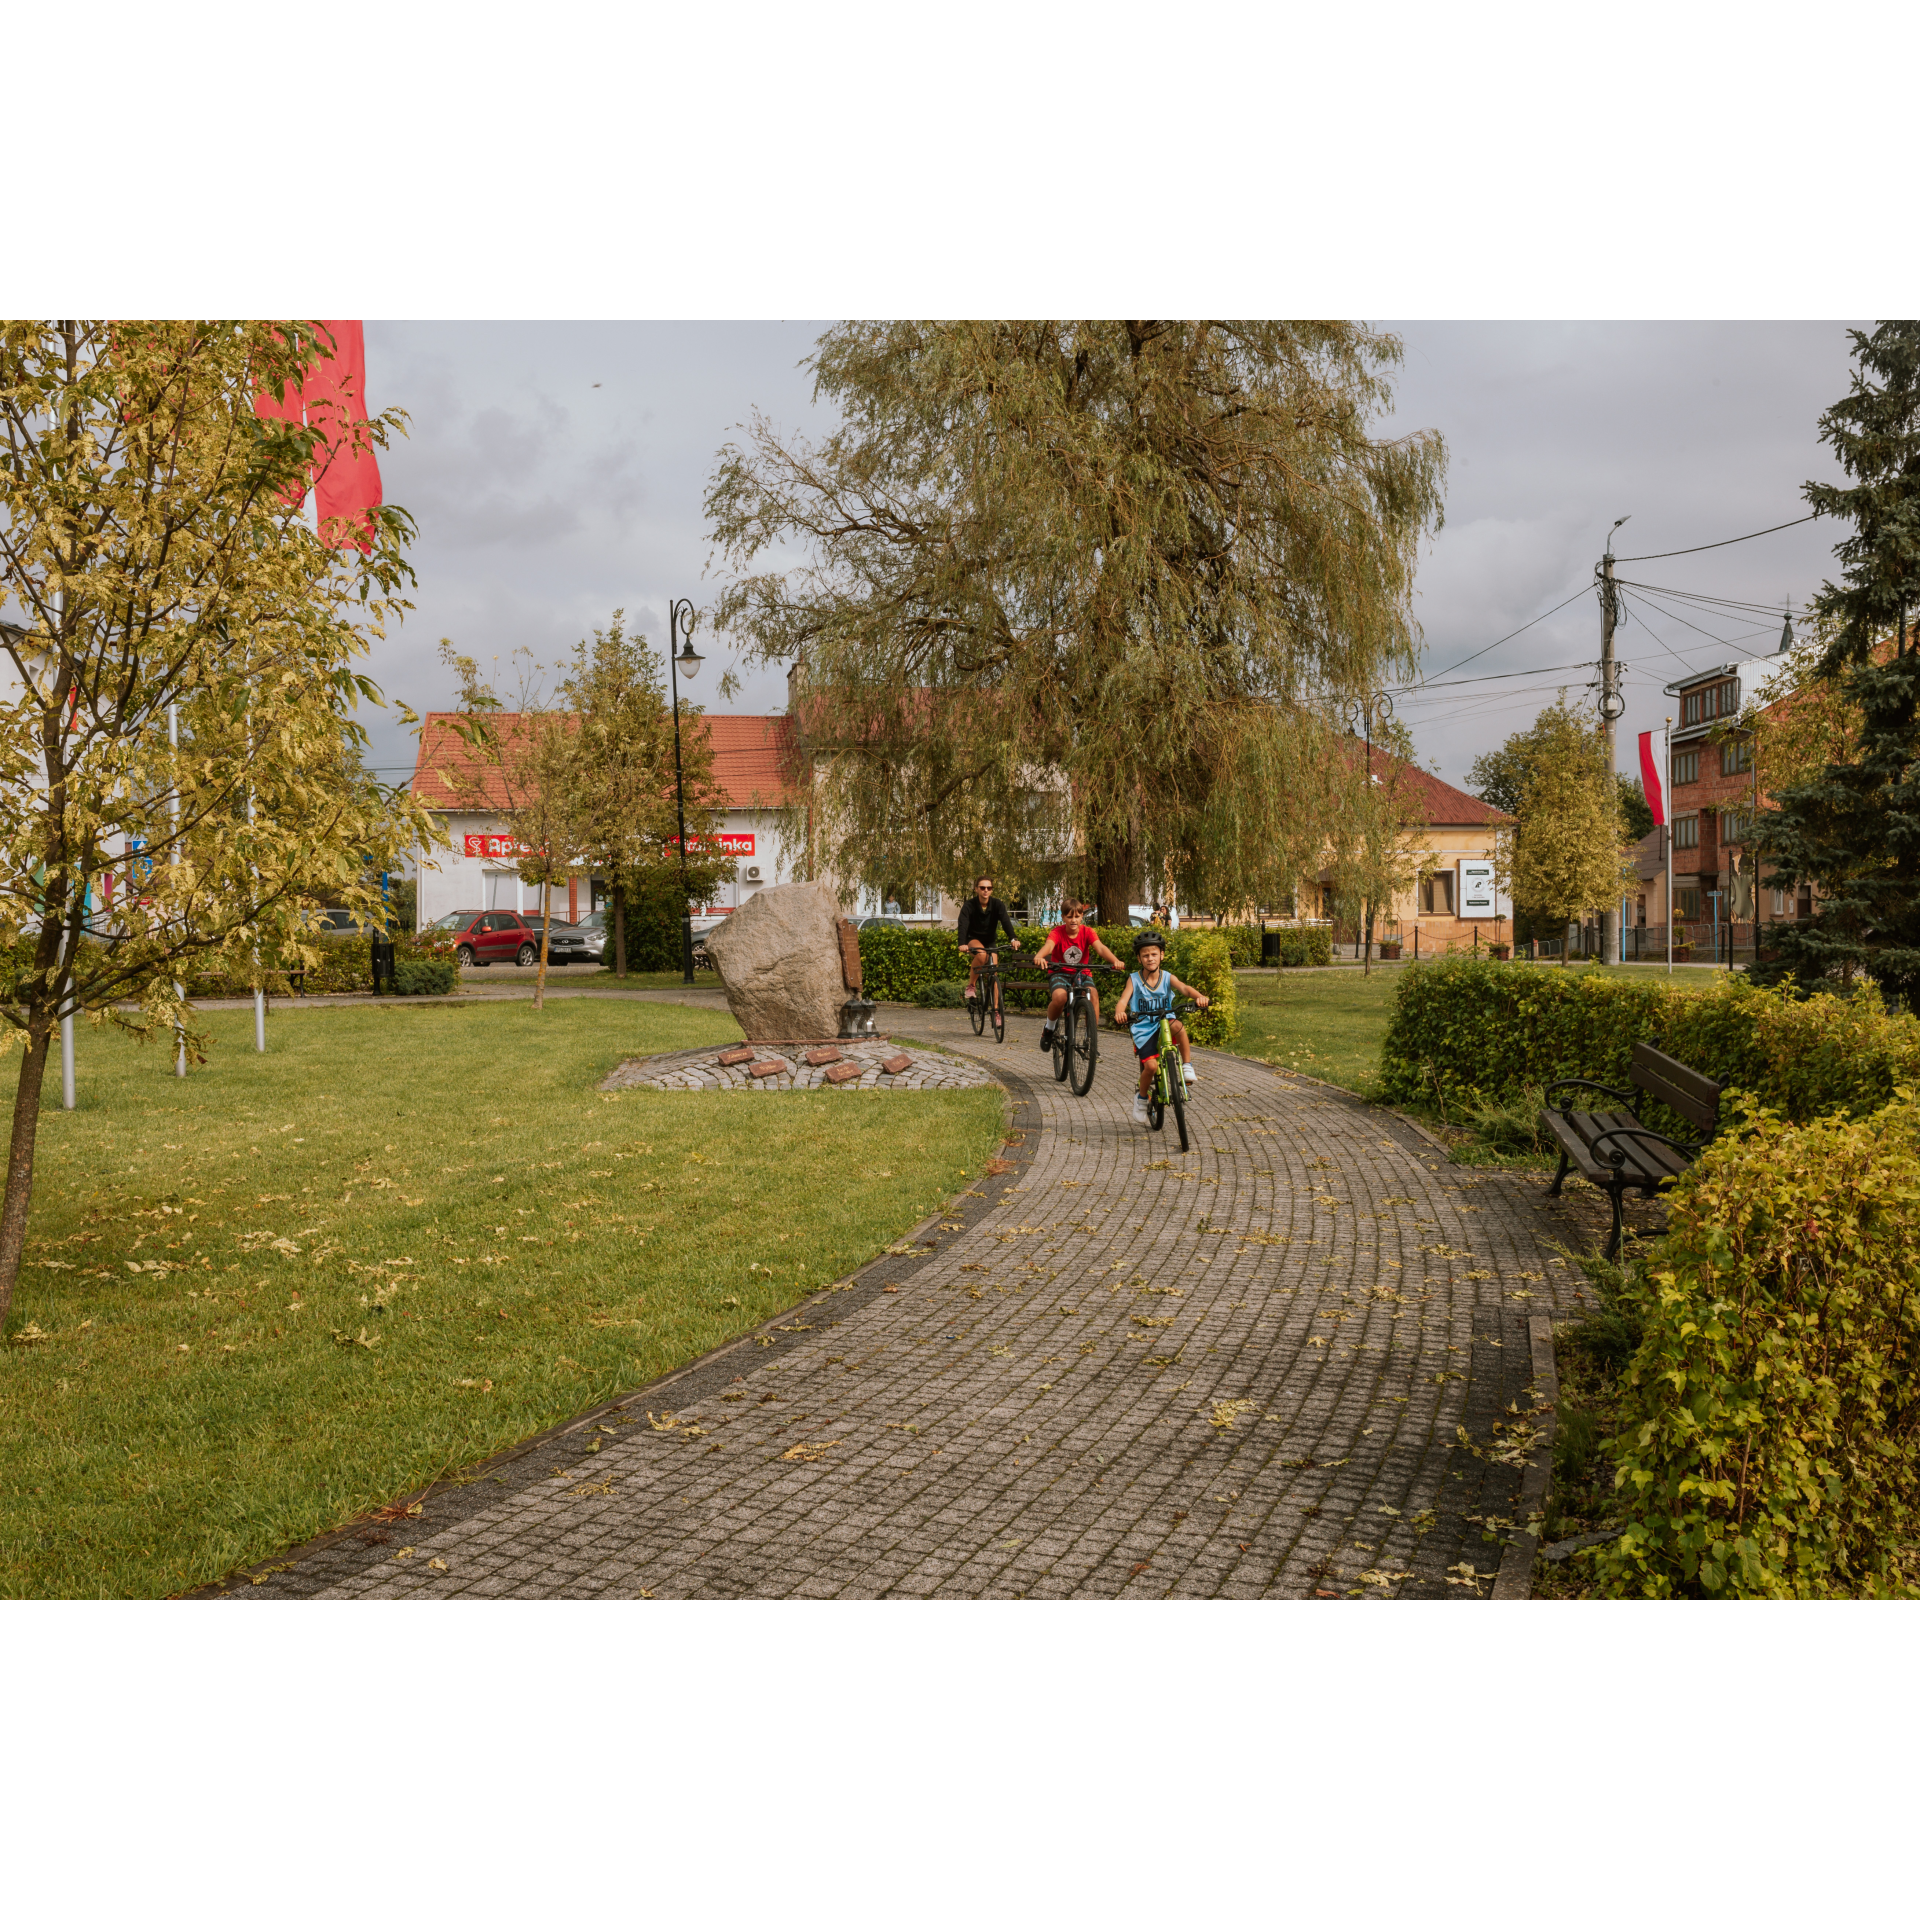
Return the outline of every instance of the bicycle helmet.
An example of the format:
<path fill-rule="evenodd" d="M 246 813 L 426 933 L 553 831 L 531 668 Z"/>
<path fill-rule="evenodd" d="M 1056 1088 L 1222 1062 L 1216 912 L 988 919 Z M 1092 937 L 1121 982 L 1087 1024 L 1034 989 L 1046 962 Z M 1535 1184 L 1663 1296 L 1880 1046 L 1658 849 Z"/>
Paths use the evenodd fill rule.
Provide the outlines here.
<path fill-rule="evenodd" d="M 1149 947 L 1157 949 L 1164 955 L 1166 948 L 1165 937 L 1156 930 L 1149 928 L 1141 933 L 1134 942 L 1134 954 L 1137 959 Z"/>

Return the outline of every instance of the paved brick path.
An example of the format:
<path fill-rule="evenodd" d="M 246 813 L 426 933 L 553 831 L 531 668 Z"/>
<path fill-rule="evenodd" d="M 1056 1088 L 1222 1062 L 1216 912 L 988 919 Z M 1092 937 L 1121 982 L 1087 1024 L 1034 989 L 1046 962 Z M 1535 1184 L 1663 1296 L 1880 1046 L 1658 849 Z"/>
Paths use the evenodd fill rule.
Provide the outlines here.
<path fill-rule="evenodd" d="M 677 1379 L 519 1454 L 486 1483 L 436 1492 L 412 1523 L 338 1538 L 237 1597 L 720 1596 L 1480 1596 L 1501 1554 L 1481 1516 L 1509 1517 L 1518 1494 L 1531 1380 L 1525 1316 L 1571 1306 L 1577 1275 L 1555 1257 L 1539 1180 L 1451 1167 L 1419 1132 L 1337 1092 L 1228 1055 L 1201 1054 L 1194 1152 L 1131 1124 L 1127 1051 L 1109 1039 L 1092 1096 L 1080 1101 L 1053 1080 L 1030 1021 L 1013 1022 L 1005 1048 L 974 1040 L 961 1015 L 892 1013 L 888 1025 L 993 1063 L 1014 1091 L 1014 1162 L 902 1254 Z"/>

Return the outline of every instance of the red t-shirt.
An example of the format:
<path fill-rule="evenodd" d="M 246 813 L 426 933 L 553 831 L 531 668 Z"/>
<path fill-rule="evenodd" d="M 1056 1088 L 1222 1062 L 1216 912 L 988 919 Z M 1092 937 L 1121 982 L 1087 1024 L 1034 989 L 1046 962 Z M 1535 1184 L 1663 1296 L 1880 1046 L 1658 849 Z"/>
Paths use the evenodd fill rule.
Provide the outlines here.
<path fill-rule="evenodd" d="M 1063 925 L 1056 925 L 1049 934 L 1053 949 L 1049 964 L 1053 969 L 1068 970 L 1092 965 L 1094 961 L 1095 932 L 1084 923 L 1078 929 L 1070 931 Z"/>

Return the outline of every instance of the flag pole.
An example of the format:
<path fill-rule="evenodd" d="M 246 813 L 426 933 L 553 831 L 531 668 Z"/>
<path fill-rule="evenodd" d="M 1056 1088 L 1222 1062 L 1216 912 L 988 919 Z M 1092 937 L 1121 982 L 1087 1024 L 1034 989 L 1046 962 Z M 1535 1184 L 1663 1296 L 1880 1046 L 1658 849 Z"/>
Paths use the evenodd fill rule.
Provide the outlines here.
<path fill-rule="evenodd" d="M 1671 805 L 1662 807 L 1669 817 L 1662 829 L 1666 844 L 1665 874 L 1666 878 L 1666 968 L 1670 978 L 1673 967 L 1673 844 L 1671 814 Z M 1671 750 L 1671 720 L 1669 715 L 1664 721 L 1664 751 L 1667 794 L 1672 793 Z"/>

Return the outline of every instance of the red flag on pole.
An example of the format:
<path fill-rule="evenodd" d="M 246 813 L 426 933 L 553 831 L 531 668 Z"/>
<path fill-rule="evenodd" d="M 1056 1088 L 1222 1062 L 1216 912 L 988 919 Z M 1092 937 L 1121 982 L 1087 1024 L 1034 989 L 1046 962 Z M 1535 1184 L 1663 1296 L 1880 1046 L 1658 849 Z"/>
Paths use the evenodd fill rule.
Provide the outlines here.
<path fill-rule="evenodd" d="M 375 454 L 366 433 L 364 324 L 358 320 L 316 323 L 333 356 L 310 363 L 299 388 L 289 384 L 279 397 L 262 392 L 254 401 L 256 417 L 308 424 L 323 436 L 315 452 L 314 492 L 321 539 L 335 547 L 351 539 L 364 551 L 370 551 L 372 515 L 382 503 L 383 491 Z M 305 493 L 296 489 L 288 497 L 299 506 Z"/>
<path fill-rule="evenodd" d="M 322 539 L 333 546 L 352 538 L 364 553 L 372 548 L 371 521 L 384 496 L 374 451 L 363 429 L 368 417 L 365 401 L 365 355 L 363 323 L 355 320 L 319 322 L 322 335 L 332 346 L 333 358 L 316 361 L 307 373 L 305 393 L 310 423 L 325 435 L 325 449 L 316 464 L 315 495 Z"/>
<path fill-rule="evenodd" d="M 1655 735 L 1650 731 L 1639 734 L 1639 747 L 1643 789 L 1655 823 L 1662 826 L 1667 824 L 1663 792 L 1652 743 Z"/>

